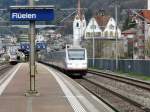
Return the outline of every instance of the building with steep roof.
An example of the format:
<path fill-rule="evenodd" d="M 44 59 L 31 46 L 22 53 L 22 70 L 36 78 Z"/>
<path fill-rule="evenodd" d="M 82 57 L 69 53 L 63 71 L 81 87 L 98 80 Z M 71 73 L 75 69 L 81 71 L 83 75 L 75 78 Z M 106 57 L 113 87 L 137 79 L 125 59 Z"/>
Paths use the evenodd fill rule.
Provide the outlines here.
<path fill-rule="evenodd" d="M 146 57 L 150 57 L 150 49 L 149 51 L 150 47 L 149 45 L 150 43 L 150 0 L 147 0 L 147 9 L 139 11 L 140 12 L 134 13 L 137 15 L 135 16 L 134 17 L 134 18 L 137 24 L 136 26 L 137 32 L 136 31 L 137 46 L 137 58 L 140 59 L 145 59 Z"/>
<path fill-rule="evenodd" d="M 150 0 L 147 0 L 147 9 L 141 11 L 140 13 L 141 17 L 142 15 L 141 22 L 145 24 L 143 25 L 144 27 L 145 39 L 146 41 L 149 37 L 150 39 Z"/>
<path fill-rule="evenodd" d="M 143 47 L 144 54 L 143 52 L 145 59 L 150 59 L 150 0 L 147 0 L 147 10 L 143 10 L 141 14 L 144 18 L 144 19 L 140 20 L 145 22 L 141 22 L 145 24 L 143 25 L 144 27 L 144 34 L 145 36 L 143 40 L 144 44 L 143 42 L 144 45 L 144 49 Z"/>
<path fill-rule="evenodd" d="M 90 58 L 92 58 L 93 54 L 92 50 L 95 49 L 95 58 L 115 58 L 116 49 L 115 51 L 116 45 L 116 33 L 117 33 L 118 43 L 118 47 L 119 47 L 118 51 L 118 55 L 119 57 L 123 57 L 124 56 L 123 49 L 123 42 L 121 38 L 121 31 L 119 27 L 117 27 L 117 32 L 116 31 L 116 25 L 117 25 L 113 17 L 107 16 L 109 15 L 104 15 L 103 11 L 102 13 L 91 18 L 86 28 L 84 37 L 85 41 L 84 45 L 87 49 L 89 59 Z M 94 43 L 94 49 L 93 47 L 93 42 Z"/>
<path fill-rule="evenodd" d="M 115 36 L 116 32 L 116 23 L 113 17 L 108 16 L 103 14 L 95 16 L 92 18 L 91 18 L 89 22 L 85 31 L 85 39 L 89 39 L 94 37 L 94 38 L 109 39 L 115 39 L 116 35 Z M 121 38 L 121 31 L 119 27 L 117 27 L 117 32 L 118 38 Z"/>
<path fill-rule="evenodd" d="M 109 16 L 104 16 L 103 13 L 100 17 L 100 15 L 94 17 L 96 21 L 101 28 L 103 30 L 104 30 L 106 25 L 107 25 L 108 22 L 111 17 Z"/>

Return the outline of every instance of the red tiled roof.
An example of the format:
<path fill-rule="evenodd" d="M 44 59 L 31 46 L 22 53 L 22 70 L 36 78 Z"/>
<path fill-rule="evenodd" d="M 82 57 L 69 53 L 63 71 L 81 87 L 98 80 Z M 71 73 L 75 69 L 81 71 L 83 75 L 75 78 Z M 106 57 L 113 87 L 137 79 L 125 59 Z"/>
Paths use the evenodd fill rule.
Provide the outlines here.
<path fill-rule="evenodd" d="M 148 22 L 150 23 L 150 10 L 144 10 L 143 9 L 142 14 L 145 18 L 149 20 Z"/>
<path fill-rule="evenodd" d="M 136 34 L 136 30 L 134 28 L 130 28 L 130 29 L 124 31 L 121 33 L 125 35 L 128 34 Z"/>
<path fill-rule="evenodd" d="M 106 26 L 110 18 L 110 16 L 107 16 L 99 15 L 94 17 L 96 20 L 99 26 L 103 28 L 102 29 Z"/>

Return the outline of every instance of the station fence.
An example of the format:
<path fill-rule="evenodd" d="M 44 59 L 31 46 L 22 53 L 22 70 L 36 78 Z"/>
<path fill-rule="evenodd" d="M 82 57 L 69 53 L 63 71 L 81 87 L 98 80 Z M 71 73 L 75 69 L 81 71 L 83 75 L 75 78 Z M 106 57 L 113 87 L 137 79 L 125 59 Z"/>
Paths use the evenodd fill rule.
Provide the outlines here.
<path fill-rule="evenodd" d="M 140 60 L 124 59 L 119 59 L 118 62 L 118 67 L 117 71 L 125 72 L 129 73 L 130 72 L 135 73 L 142 74 L 150 76 L 150 60 Z M 116 60 L 114 59 L 95 59 L 94 67 L 93 64 L 93 59 L 89 58 L 91 59 L 88 59 L 88 67 L 92 68 L 105 70 L 116 71 Z"/>

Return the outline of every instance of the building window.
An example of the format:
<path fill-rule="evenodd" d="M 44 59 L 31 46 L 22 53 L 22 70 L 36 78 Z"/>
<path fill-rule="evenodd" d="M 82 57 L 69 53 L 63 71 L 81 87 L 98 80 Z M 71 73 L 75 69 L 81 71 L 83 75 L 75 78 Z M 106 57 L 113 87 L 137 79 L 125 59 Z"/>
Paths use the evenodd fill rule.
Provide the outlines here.
<path fill-rule="evenodd" d="M 76 27 L 79 27 L 79 23 L 78 24 L 77 22 Z"/>
<path fill-rule="evenodd" d="M 98 37 L 99 36 L 97 31 L 96 33 L 95 31 L 95 36 Z"/>
<path fill-rule="evenodd" d="M 90 29 L 91 28 L 92 29 L 96 29 L 96 25 L 91 25 Z"/>
<path fill-rule="evenodd" d="M 109 29 L 114 30 L 115 26 L 111 24 L 110 26 L 109 24 Z"/>
<path fill-rule="evenodd" d="M 104 36 L 107 37 L 108 37 L 108 31 L 105 31 Z"/>
<path fill-rule="evenodd" d="M 114 35 L 112 31 L 110 31 L 110 37 L 114 37 Z"/>
<path fill-rule="evenodd" d="M 101 35 L 101 32 L 98 32 L 98 34 L 101 38 L 102 33 Z"/>
<path fill-rule="evenodd" d="M 95 32 L 95 36 L 98 37 L 102 36 L 101 35 L 101 32 Z"/>
<path fill-rule="evenodd" d="M 115 37 L 118 37 L 118 32 L 115 32 Z"/>
<path fill-rule="evenodd" d="M 86 35 L 86 37 L 90 37 L 90 32 L 87 32 Z"/>
<path fill-rule="evenodd" d="M 89 33 L 92 34 L 89 36 L 94 37 L 94 35 L 95 37 L 94 32 Z"/>

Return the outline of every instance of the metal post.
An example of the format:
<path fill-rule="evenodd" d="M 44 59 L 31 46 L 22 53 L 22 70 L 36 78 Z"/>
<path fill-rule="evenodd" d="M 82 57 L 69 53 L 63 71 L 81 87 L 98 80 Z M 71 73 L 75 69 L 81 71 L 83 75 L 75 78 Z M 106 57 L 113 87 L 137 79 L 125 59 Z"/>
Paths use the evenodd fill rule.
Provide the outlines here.
<path fill-rule="evenodd" d="M 32 6 L 34 5 L 34 1 L 33 0 L 29 0 L 29 5 Z"/>
<path fill-rule="evenodd" d="M 28 96 L 33 95 L 37 95 L 38 93 L 35 88 L 35 21 L 30 21 L 30 26 L 29 30 L 30 34 L 29 32 L 30 42 L 30 90 L 24 95 Z M 29 0 L 29 5 L 32 6 L 34 5 L 33 0 Z"/>
<path fill-rule="evenodd" d="M 132 57 L 134 60 L 134 42 L 135 40 L 133 36 L 133 57 Z"/>
<path fill-rule="evenodd" d="M 30 91 L 35 91 L 35 21 L 30 21 Z"/>
<path fill-rule="evenodd" d="M 116 72 L 118 69 L 118 0 L 113 1 L 115 2 L 115 14 L 116 28 L 115 32 L 116 40 Z"/>
<path fill-rule="evenodd" d="M 94 35 L 95 37 L 94 32 L 94 16 L 92 21 L 93 23 L 92 27 L 93 31 L 93 68 L 95 64 L 95 39 Z"/>

